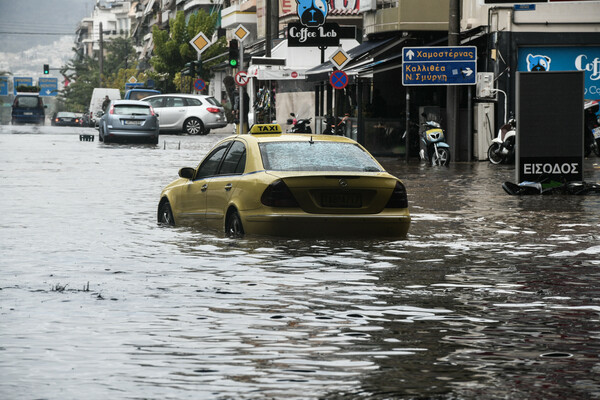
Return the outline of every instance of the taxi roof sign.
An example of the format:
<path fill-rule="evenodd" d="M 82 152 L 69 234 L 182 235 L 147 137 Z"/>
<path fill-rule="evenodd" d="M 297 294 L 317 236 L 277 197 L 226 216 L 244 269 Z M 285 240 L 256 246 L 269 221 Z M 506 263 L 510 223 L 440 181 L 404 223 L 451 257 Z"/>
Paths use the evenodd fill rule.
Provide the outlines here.
<path fill-rule="evenodd" d="M 282 130 L 281 125 L 277 124 L 254 124 L 250 130 L 250 134 L 281 134 Z"/>

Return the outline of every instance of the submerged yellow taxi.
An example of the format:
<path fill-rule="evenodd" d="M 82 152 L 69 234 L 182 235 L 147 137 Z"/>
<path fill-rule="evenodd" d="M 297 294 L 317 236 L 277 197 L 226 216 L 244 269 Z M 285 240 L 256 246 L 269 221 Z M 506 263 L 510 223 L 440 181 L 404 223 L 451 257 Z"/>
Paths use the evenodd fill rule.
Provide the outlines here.
<path fill-rule="evenodd" d="M 168 185 L 161 193 L 157 215 L 159 223 L 171 225 L 198 224 L 225 232 L 229 236 L 252 234 L 293 237 L 343 237 L 347 236 L 370 237 L 406 237 L 410 224 L 406 189 L 401 181 L 387 172 L 360 144 L 348 138 L 338 136 L 282 133 L 279 124 L 254 125 L 250 133 L 228 137 L 217 143 L 196 168 L 187 167 L 179 170 L 179 178 Z"/>

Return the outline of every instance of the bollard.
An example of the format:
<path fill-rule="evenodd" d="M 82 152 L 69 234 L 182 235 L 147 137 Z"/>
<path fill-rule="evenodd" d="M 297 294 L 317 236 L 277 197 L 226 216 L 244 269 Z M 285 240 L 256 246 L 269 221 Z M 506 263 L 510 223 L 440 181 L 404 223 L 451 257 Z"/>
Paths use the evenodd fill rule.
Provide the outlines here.
<path fill-rule="evenodd" d="M 167 143 L 166 140 L 164 141 L 163 142 L 163 148 L 165 151 L 167 147 Z M 181 141 L 179 141 L 178 146 L 178 150 L 181 150 Z"/>
<path fill-rule="evenodd" d="M 89 141 L 93 142 L 94 140 L 94 135 L 85 135 L 81 134 L 79 135 L 80 141 Z"/>

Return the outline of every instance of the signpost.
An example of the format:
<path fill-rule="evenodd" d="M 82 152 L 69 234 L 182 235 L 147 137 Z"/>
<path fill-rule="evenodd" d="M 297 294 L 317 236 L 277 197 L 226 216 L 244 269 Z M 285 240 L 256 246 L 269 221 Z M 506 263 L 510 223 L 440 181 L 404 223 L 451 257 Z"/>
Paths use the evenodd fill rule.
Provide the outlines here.
<path fill-rule="evenodd" d="M 403 64 L 402 81 L 403 85 L 408 86 L 447 85 L 475 85 L 477 76 L 476 62 L 477 58 L 477 50 L 475 46 L 444 46 L 440 47 L 407 47 L 403 48 Z"/>
<path fill-rule="evenodd" d="M 14 93 L 16 96 L 17 92 L 17 88 L 20 86 L 33 86 L 33 79 L 30 77 L 14 77 L 13 80 Z"/>
<path fill-rule="evenodd" d="M 193 39 L 188 42 L 197 50 L 199 56 L 200 55 L 201 55 L 203 51 L 204 51 L 212 44 L 203 32 L 199 32 Z"/>
<path fill-rule="evenodd" d="M 336 52 L 334 52 L 330 58 L 330 62 L 339 69 L 341 70 L 351 59 L 349 55 L 340 47 Z"/>
<path fill-rule="evenodd" d="M 240 71 L 236 75 L 235 79 L 239 86 L 239 109 L 240 133 L 246 133 L 245 123 L 247 122 L 247 115 L 249 110 L 244 110 L 244 98 L 243 94 L 244 86 L 248 83 L 248 79 L 246 71 Z M 239 49 L 240 64 L 240 69 L 244 69 L 244 50 L 243 41 L 249 37 L 249 30 L 240 24 L 234 32 L 234 37 L 238 40 L 240 44 Z M 246 82 L 243 84 L 239 83 L 241 82 Z"/>
<path fill-rule="evenodd" d="M 334 71 L 330 76 L 330 83 L 334 89 L 342 89 L 346 87 L 348 83 L 349 80 L 347 75 L 344 71 L 338 70 L 339 71 Z"/>
<path fill-rule="evenodd" d="M 249 80 L 248 75 L 246 71 L 239 71 L 235 76 L 235 82 L 240 86 L 246 86 L 249 82 Z"/>
<path fill-rule="evenodd" d="M 125 88 L 128 89 L 138 88 L 142 88 L 144 87 L 144 83 L 140 82 L 130 83 L 129 82 L 125 84 Z"/>
<path fill-rule="evenodd" d="M 38 78 L 38 86 L 40 87 L 39 96 L 56 96 L 58 92 L 58 78 Z"/>
<path fill-rule="evenodd" d="M 7 96 L 8 94 L 8 77 L 0 77 L 0 96 Z"/>
<path fill-rule="evenodd" d="M 194 86 L 195 88 L 198 92 L 202 92 L 205 89 L 206 85 L 205 81 L 203 79 L 199 78 L 194 82 Z"/>

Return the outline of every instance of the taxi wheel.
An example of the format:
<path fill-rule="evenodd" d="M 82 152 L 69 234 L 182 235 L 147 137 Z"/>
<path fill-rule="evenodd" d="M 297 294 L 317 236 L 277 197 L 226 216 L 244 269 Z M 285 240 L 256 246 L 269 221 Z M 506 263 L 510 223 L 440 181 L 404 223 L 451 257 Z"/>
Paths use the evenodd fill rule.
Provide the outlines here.
<path fill-rule="evenodd" d="M 244 235 L 244 231 L 241 219 L 237 210 L 231 210 L 228 214 L 226 221 L 226 229 L 225 229 L 227 237 L 240 237 Z"/>
<path fill-rule="evenodd" d="M 203 124 L 201 120 L 197 118 L 191 118 L 187 120 L 186 120 L 184 124 L 184 130 L 186 134 L 193 135 L 204 134 L 204 128 Z"/>
<path fill-rule="evenodd" d="M 163 201 L 159 207 L 158 216 L 158 222 L 161 224 L 169 225 L 174 227 L 175 223 L 173 215 L 172 210 L 168 201 Z"/>

